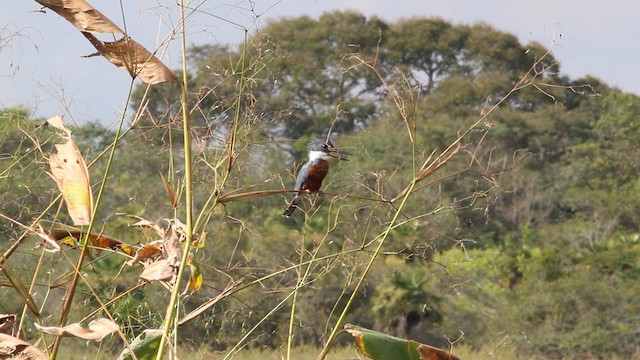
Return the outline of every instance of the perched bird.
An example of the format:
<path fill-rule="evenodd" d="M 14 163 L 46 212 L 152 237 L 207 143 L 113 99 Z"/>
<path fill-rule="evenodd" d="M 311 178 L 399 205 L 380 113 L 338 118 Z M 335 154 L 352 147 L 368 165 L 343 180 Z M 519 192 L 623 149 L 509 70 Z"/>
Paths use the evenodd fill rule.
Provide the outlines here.
<path fill-rule="evenodd" d="M 308 148 L 308 156 L 309 160 L 303 165 L 298 174 L 296 179 L 294 196 L 291 203 L 285 211 L 283 215 L 289 218 L 306 193 L 319 191 L 323 180 L 327 174 L 329 169 L 329 160 L 333 158 L 346 161 L 350 160 L 341 155 L 352 155 L 335 147 L 330 140 L 321 137 L 312 139 L 309 143 Z"/>

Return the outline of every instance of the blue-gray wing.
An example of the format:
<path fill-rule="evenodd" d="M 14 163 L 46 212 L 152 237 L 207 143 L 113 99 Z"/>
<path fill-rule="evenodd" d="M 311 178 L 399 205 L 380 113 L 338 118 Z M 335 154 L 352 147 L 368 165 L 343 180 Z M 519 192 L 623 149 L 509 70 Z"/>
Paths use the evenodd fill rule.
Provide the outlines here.
<path fill-rule="evenodd" d="M 301 168 L 297 176 L 294 188 L 295 190 L 299 190 L 303 187 L 304 182 L 308 177 L 310 172 L 311 162 L 306 162 Z M 295 196 L 299 195 L 298 191 L 297 193 L 296 191 Z"/>
<path fill-rule="evenodd" d="M 299 191 L 302 188 L 305 181 L 308 177 L 310 172 L 311 162 L 307 162 L 302 166 L 297 175 L 294 190 L 298 190 L 294 194 L 292 201 L 288 207 L 285 211 L 283 215 L 289 218 L 297 206 L 300 202 L 302 198 Z"/>

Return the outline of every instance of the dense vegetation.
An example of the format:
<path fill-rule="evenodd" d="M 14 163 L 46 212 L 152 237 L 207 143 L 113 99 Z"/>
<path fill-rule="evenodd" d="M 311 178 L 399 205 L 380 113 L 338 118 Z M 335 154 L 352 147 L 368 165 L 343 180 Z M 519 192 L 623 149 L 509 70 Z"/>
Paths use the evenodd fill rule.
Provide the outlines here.
<path fill-rule="evenodd" d="M 179 332 L 183 347 L 228 350 L 255 326 L 247 341 L 251 346 L 281 347 L 292 336 L 296 345 L 323 343 L 399 204 L 382 202 L 400 195 L 423 162 L 445 149 L 470 127 L 454 157 L 414 188 L 347 316 L 347 321 L 439 346 L 464 344 L 476 348 L 514 348 L 524 357 L 571 358 L 637 355 L 640 335 L 640 243 L 638 215 L 640 211 L 640 98 L 612 88 L 594 78 L 568 79 L 551 53 L 538 44 L 520 44 L 516 38 L 486 25 L 454 25 L 439 19 L 409 19 L 391 23 L 349 12 L 335 12 L 317 18 L 299 17 L 271 23 L 238 47 L 211 45 L 193 47 L 189 52 L 190 110 L 195 142 L 196 215 L 204 215 L 196 231 L 208 238 L 194 253 L 205 275 L 204 288 L 182 300 L 186 313 L 221 292 L 232 280 L 248 282 L 272 275 L 225 298 Z M 181 207 L 173 208 L 162 180 L 179 189 L 182 173 L 180 93 L 177 85 L 138 86 L 132 100 L 132 109 L 144 109 L 120 143 L 97 216 L 97 229 L 131 244 L 154 240 L 153 235 L 129 228 L 128 213 L 150 219 L 182 217 Z M 3 215 L 27 225 L 44 211 L 44 220 L 68 222 L 64 210 L 56 214 L 57 204 L 45 211 L 58 193 L 43 161 L 54 139 L 51 129 L 39 128 L 26 109 L 4 109 L 0 115 L 0 201 Z M 336 145 L 355 154 L 350 162 L 334 163 L 324 187 L 327 193 L 288 220 L 281 217 L 290 194 L 259 194 L 260 190 L 292 188 L 295 165 L 303 161 L 307 139 L 331 129 Z M 110 307 L 131 334 L 159 326 L 168 294 L 162 286 L 149 284 L 122 297 Z M 84 271 L 94 290 L 105 301 L 137 284 L 139 270 L 122 264 L 128 259 L 120 252 L 102 251 Z M 66 256 L 45 253 L 35 298 L 44 305 L 43 321 L 58 311 L 60 276 L 70 272 Z M 96 122 L 84 122 L 73 130 L 79 146 L 91 160 L 110 144 L 115 134 Z M 35 239 L 7 260 L 28 284 L 40 255 Z M 0 288 L 0 312 L 21 313 L 23 303 L 11 287 Z M 74 322 L 98 307 L 89 290 L 77 296 Z M 23 229 L 2 218 L 0 228 L 5 249 L 22 234 Z M 252 191 L 259 193 L 212 207 L 211 196 Z M 89 169 L 95 183 L 101 179 L 106 158 L 101 156 Z M 66 247 L 63 254 L 75 259 L 78 251 Z M 295 316 L 294 329 L 289 331 L 290 316 Z M 233 141 L 233 158 L 226 152 Z"/>

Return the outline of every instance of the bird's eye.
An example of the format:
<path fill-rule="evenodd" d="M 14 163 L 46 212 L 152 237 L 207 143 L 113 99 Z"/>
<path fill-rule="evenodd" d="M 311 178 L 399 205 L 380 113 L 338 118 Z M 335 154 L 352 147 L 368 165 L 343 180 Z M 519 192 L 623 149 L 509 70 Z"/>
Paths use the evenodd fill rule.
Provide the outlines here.
<path fill-rule="evenodd" d="M 324 143 L 323 145 L 322 143 L 322 148 L 325 149 L 329 148 L 328 147 L 328 144 Z"/>

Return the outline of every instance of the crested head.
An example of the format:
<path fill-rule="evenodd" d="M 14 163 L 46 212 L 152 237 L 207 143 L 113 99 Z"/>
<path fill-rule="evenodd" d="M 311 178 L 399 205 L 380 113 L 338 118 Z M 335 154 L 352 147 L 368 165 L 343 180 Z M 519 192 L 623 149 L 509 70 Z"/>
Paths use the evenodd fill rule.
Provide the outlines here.
<path fill-rule="evenodd" d="M 321 159 L 328 160 L 333 158 L 341 160 L 349 160 L 340 155 L 349 155 L 351 154 L 340 149 L 336 148 L 330 140 L 324 137 L 318 137 L 311 140 L 308 145 L 308 156 L 310 161 Z"/>
<path fill-rule="evenodd" d="M 318 151 L 327 152 L 327 149 L 332 148 L 333 148 L 333 146 L 332 142 L 325 137 L 318 137 L 311 139 L 308 145 L 308 150 L 309 152 L 314 151 Z"/>

